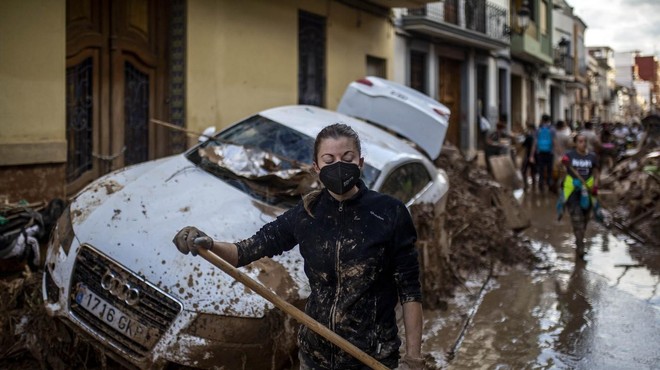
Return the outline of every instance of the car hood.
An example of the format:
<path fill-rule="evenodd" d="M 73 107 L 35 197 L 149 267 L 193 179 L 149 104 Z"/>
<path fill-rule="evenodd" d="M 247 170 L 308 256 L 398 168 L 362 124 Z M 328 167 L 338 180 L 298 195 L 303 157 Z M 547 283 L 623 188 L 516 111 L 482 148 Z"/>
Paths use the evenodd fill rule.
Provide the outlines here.
<path fill-rule="evenodd" d="M 77 196 L 71 206 L 72 223 L 78 242 L 89 245 L 181 302 L 185 309 L 227 315 L 247 317 L 260 317 L 273 306 L 200 257 L 180 254 L 172 241 L 176 233 L 186 225 L 196 226 L 217 240 L 232 242 L 249 237 L 264 224 L 274 219 L 283 210 L 259 202 L 194 165 L 181 155 L 141 165 L 133 166 L 106 176 L 91 184 Z M 243 269 L 246 274 L 263 283 L 285 299 L 294 300 L 307 295 L 307 286 L 302 267 L 302 259 L 296 248 L 284 255 L 258 261 Z"/>

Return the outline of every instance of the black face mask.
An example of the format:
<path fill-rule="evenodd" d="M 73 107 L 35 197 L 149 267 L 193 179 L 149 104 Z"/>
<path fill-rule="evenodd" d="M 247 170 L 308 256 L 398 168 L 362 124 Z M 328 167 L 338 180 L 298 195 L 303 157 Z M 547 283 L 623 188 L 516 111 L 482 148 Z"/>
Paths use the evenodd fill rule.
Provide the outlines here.
<path fill-rule="evenodd" d="M 358 182 L 360 178 L 360 169 L 357 164 L 338 161 L 338 162 L 323 167 L 320 171 L 319 176 L 320 180 L 327 189 L 335 194 L 342 195 L 352 189 Z"/>

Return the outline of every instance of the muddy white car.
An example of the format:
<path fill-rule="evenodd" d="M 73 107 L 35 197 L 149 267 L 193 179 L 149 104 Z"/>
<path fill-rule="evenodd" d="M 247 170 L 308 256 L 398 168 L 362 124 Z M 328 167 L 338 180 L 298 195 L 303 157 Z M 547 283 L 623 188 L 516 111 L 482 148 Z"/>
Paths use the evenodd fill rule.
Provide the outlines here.
<path fill-rule="evenodd" d="M 107 175 L 90 184 L 76 196 L 59 221 L 49 245 L 43 283 L 44 300 L 49 313 L 61 319 L 78 333 L 103 345 L 116 360 L 130 367 L 163 367 L 172 364 L 203 368 L 250 369 L 282 367 L 294 357 L 296 347 L 295 324 L 265 300 L 201 258 L 181 255 L 172 243 L 173 236 L 185 225 L 195 225 L 218 240 L 237 241 L 246 238 L 300 200 L 302 194 L 320 185 L 310 170 L 314 138 L 323 127 L 338 122 L 351 125 L 361 137 L 365 164 L 362 176 L 368 187 L 395 196 L 409 206 L 418 203 L 442 204 L 448 189 L 447 176 L 429 160 L 439 154 L 446 129 L 448 109 L 429 98 L 413 96 L 396 84 L 372 77 L 351 84 L 339 108 L 361 119 L 311 106 L 288 106 L 269 109 L 242 120 L 182 154 L 125 168 Z M 300 253 L 295 249 L 282 255 L 257 261 L 241 270 L 293 304 L 302 307 L 309 293 Z M 416 120 L 428 125 L 410 130 L 409 123 L 399 116 L 385 115 L 374 106 L 385 102 L 416 113 Z M 425 154 L 409 145 L 408 140 L 414 141 Z M 401 134 L 405 140 L 387 132 L 383 128 Z M 354 105 L 359 100 L 363 110 Z"/>

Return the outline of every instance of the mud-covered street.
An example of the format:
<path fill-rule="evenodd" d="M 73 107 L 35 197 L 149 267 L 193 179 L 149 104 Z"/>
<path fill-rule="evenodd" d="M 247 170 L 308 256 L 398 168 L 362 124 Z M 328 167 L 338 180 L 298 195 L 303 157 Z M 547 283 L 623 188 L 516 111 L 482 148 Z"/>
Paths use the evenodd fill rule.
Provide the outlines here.
<path fill-rule="evenodd" d="M 657 369 L 660 362 L 660 297 L 657 289 L 660 284 L 660 252 L 656 247 L 640 244 L 619 230 L 592 221 L 588 227 L 586 261 L 576 261 L 573 236 L 568 216 L 557 222 L 556 195 L 517 191 L 514 198 L 522 204 L 522 213 L 530 215 L 531 225 L 513 239 L 518 244 L 490 246 L 489 254 L 498 261 L 490 271 L 484 258 L 477 258 L 479 246 L 499 239 L 495 234 L 487 242 L 477 229 L 473 233 L 462 227 L 455 233 L 451 248 L 454 279 L 460 277 L 458 282 L 437 283 L 452 293 L 438 294 L 436 308 L 425 307 L 425 328 L 423 348 L 428 369 Z M 21 277 L 15 274 L 3 278 L 4 328 L 8 329 L 16 340 L 5 340 L 0 367 L 10 369 L 37 368 L 70 368 L 73 364 L 95 369 L 105 368 L 118 369 L 124 368 L 105 355 L 101 347 L 81 340 L 45 314 L 41 297 L 41 273 L 37 272 Z M 458 215 L 448 215 L 457 225 L 478 217 L 468 211 L 458 209 Z M 456 198 L 478 210 L 477 203 L 467 203 L 467 193 L 454 193 Z M 483 173 L 471 168 L 471 176 L 483 179 Z M 525 254 L 525 258 L 505 255 L 507 252 Z M 529 263 L 529 248 L 538 259 Z M 454 159 L 455 166 L 469 165 Z M 490 222 L 488 217 L 481 217 L 480 222 Z M 469 262 L 477 265 L 470 273 Z M 496 224 L 489 224 L 489 233 Z"/>
<path fill-rule="evenodd" d="M 626 235 L 593 222 L 589 225 L 586 262 L 576 263 L 570 221 L 565 218 L 558 223 L 555 211 L 556 196 L 531 193 L 521 198 L 532 216 L 532 226 L 523 233 L 544 261 L 532 271 L 519 268 L 494 271 L 490 280 L 486 274 L 458 288 L 446 311 L 425 311 L 424 349 L 438 368 L 462 369 L 660 369 L 660 296 L 658 290 L 660 283 L 660 254 L 656 248 L 637 244 Z"/>

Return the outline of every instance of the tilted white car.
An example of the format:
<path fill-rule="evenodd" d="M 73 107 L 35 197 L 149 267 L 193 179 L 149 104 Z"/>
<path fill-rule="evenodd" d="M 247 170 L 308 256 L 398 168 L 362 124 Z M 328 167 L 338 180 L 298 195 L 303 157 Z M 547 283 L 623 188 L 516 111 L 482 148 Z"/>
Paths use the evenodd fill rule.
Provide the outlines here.
<path fill-rule="evenodd" d="M 266 110 L 239 122 L 183 154 L 144 163 L 118 170 L 93 182 L 77 195 L 59 221 L 48 249 L 43 284 L 44 299 L 48 313 L 61 319 L 78 333 L 102 344 L 113 358 L 126 365 L 140 367 L 163 367 L 171 363 L 203 368 L 250 369 L 281 367 L 295 355 L 296 342 L 292 322 L 268 302 L 201 258 L 181 255 L 172 242 L 173 235 L 184 226 L 195 225 L 220 241 L 237 241 L 248 237 L 300 199 L 300 194 L 319 185 L 308 172 L 311 163 L 314 138 L 323 127 L 338 122 L 350 125 L 360 134 L 365 161 L 363 179 L 368 187 L 394 196 L 408 204 L 442 202 L 448 188 L 446 174 L 405 141 L 372 124 L 338 113 L 311 106 L 286 106 Z M 247 274 L 259 281 L 293 304 L 302 307 L 309 291 L 300 253 L 296 249 L 271 259 L 265 258 L 241 269 Z M 406 136 L 406 122 L 383 123 L 387 128 L 409 138 L 434 136 L 441 141 L 419 144 L 421 149 L 437 157 L 446 129 L 446 117 L 449 113 L 442 105 L 427 98 L 431 113 L 425 135 L 417 129 Z M 378 79 L 370 78 L 352 84 L 346 95 L 347 99 L 362 88 L 399 90 L 398 103 L 387 97 L 389 104 L 409 104 L 416 100 L 404 94 L 397 85 Z M 375 115 L 353 108 L 353 115 L 373 121 Z"/>

